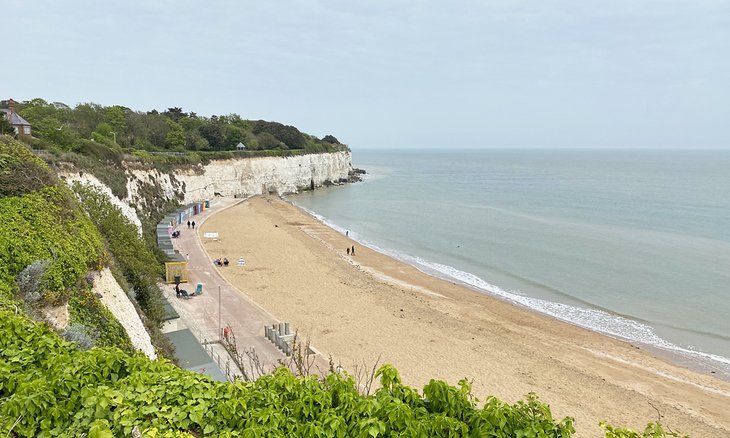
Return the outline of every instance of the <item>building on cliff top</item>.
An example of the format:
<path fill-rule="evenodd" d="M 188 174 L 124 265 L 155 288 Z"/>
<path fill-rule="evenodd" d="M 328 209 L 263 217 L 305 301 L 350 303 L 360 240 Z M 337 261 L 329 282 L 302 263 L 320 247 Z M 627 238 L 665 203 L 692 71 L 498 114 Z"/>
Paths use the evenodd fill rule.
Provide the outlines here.
<path fill-rule="evenodd" d="M 15 129 L 16 133 L 20 139 L 28 142 L 32 139 L 31 124 L 19 115 L 15 110 L 15 102 L 11 97 L 8 101 L 8 108 L 4 109 L 0 108 L 0 114 L 2 114 Z"/>

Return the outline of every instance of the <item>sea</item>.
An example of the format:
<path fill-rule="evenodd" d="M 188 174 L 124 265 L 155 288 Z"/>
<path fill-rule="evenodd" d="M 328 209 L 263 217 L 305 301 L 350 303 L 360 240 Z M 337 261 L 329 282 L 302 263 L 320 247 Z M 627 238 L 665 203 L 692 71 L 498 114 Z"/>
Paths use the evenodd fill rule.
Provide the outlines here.
<path fill-rule="evenodd" d="M 353 151 L 353 166 L 367 170 L 362 182 L 312 191 L 293 196 L 289 199 L 339 231 L 376 250 L 406 262 L 429 274 L 459 282 L 476 290 L 589 329 L 642 346 L 683 365 L 730 380 L 730 151 L 658 150 L 497 150 L 357 150 Z"/>

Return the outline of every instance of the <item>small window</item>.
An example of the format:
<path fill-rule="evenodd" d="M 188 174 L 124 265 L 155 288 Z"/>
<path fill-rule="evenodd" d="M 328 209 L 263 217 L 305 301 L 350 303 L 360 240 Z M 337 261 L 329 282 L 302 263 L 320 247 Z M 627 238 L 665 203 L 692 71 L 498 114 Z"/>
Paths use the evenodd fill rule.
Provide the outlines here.
<path fill-rule="evenodd" d="M 24 135 L 30 135 L 30 130 L 31 132 L 30 126 L 25 126 L 23 127 Z"/>

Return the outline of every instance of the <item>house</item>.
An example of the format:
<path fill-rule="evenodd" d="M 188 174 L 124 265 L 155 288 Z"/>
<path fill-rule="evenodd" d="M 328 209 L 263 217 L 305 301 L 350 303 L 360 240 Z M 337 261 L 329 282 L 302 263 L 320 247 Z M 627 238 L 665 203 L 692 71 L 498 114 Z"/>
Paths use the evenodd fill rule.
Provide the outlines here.
<path fill-rule="evenodd" d="M 8 102 L 8 109 L 0 109 L 0 114 L 6 118 L 10 124 L 14 127 L 19 139 L 26 141 L 30 141 L 32 139 L 31 124 L 18 114 L 15 111 L 15 101 L 11 98 Z"/>
<path fill-rule="evenodd" d="M 244 151 L 246 150 L 246 146 L 241 142 L 239 142 L 236 147 L 236 150 L 239 151 Z"/>

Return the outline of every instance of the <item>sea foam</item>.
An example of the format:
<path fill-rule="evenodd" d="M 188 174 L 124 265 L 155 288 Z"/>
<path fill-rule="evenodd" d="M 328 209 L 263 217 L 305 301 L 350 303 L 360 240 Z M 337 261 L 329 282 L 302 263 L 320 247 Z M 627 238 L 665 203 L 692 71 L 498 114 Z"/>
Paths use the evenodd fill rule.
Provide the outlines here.
<path fill-rule="evenodd" d="M 658 336 L 652 327 L 635 320 L 601 310 L 575 306 L 527 296 L 519 291 L 508 291 L 488 282 L 473 274 L 453 267 L 385 248 L 359 238 L 357 233 L 349 229 L 349 237 L 367 247 L 383 254 L 411 265 L 426 274 L 440 278 L 461 283 L 478 291 L 502 298 L 507 301 L 575 325 L 622 340 L 656 348 L 678 356 L 698 365 L 701 369 L 714 371 L 730 379 L 730 359 L 725 357 L 696 350 L 690 347 L 678 346 Z M 304 207 L 298 206 L 309 214 L 332 229 L 345 235 L 346 229 L 330 221 L 325 217 Z"/>

